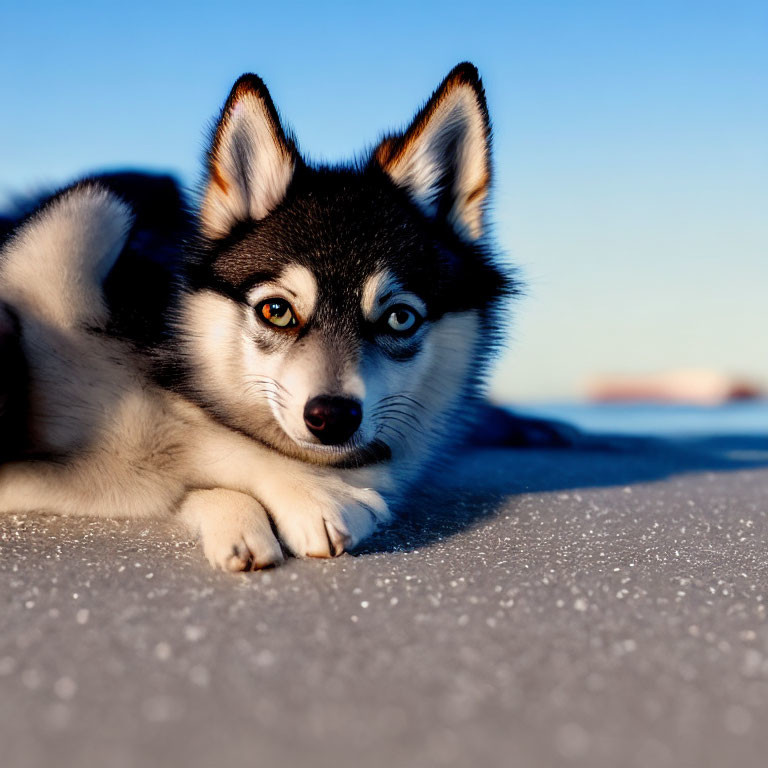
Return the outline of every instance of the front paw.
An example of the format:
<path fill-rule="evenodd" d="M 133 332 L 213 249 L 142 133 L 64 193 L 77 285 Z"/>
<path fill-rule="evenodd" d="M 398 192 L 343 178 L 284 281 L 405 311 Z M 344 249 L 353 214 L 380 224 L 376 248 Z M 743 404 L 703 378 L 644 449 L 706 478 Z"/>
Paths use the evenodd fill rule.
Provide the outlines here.
<path fill-rule="evenodd" d="M 258 569 L 276 565 L 284 561 L 282 550 L 272 530 L 266 513 L 261 504 L 245 494 L 223 489 L 193 491 L 184 502 L 182 514 L 187 523 L 200 536 L 205 556 L 213 567 L 228 571 L 238 571 Z"/>
<path fill-rule="evenodd" d="M 333 476 L 318 476 L 300 486 L 287 484 L 266 503 L 283 544 L 296 556 L 325 558 L 337 556 L 352 548 L 369 536 L 382 523 L 388 522 L 391 516 L 387 504 L 380 494 L 372 489 L 352 486 Z"/>

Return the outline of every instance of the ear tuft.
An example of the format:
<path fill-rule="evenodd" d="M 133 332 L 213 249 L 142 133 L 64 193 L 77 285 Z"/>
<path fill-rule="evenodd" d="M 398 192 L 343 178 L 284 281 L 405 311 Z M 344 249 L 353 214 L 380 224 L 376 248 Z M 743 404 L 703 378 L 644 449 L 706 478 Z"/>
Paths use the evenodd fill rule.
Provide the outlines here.
<path fill-rule="evenodd" d="M 491 177 L 490 146 L 490 125 L 484 92 L 477 68 L 466 62 L 454 67 L 404 133 L 384 139 L 374 152 L 373 158 L 397 185 L 407 190 L 413 200 L 428 217 L 445 220 L 462 236 L 470 240 L 477 240 L 484 232 L 484 213 Z"/>
<path fill-rule="evenodd" d="M 201 213 L 203 232 L 210 237 L 222 237 L 238 222 L 262 219 L 278 206 L 284 197 L 292 178 L 297 158 L 295 146 L 286 136 L 266 86 L 258 76 L 246 73 L 236 81 L 223 108 L 208 155 L 208 177 Z"/>

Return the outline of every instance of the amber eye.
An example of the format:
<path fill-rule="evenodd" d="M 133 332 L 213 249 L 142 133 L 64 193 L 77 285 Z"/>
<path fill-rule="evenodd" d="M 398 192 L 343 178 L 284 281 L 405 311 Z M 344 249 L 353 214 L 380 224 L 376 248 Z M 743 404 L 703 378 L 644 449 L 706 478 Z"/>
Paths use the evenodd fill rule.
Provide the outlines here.
<path fill-rule="evenodd" d="M 293 309 L 287 301 L 279 298 L 270 298 L 259 303 L 256 308 L 257 315 L 265 322 L 282 329 L 294 327 L 297 325 L 296 317 Z"/>

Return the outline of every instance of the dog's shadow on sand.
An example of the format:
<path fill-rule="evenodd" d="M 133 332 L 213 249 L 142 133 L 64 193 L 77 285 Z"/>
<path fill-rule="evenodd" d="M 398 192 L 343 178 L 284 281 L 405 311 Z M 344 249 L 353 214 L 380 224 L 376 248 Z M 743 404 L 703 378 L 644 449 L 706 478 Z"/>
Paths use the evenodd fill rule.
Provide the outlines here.
<path fill-rule="evenodd" d="M 699 439 L 668 441 L 662 439 L 613 436 L 586 437 L 569 447 L 538 449 L 489 447 L 471 449 L 442 469 L 431 473 L 398 511 L 397 522 L 378 533 L 353 551 L 354 555 L 390 552 L 412 551 L 461 532 L 496 514 L 503 507 L 508 508 L 511 499 L 522 494 L 555 492 L 602 487 L 619 487 L 661 481 L 675 476 L 702 473 L 721 473 L 768 467 L 768 437 L 749 435 L 731 435 Z"/>

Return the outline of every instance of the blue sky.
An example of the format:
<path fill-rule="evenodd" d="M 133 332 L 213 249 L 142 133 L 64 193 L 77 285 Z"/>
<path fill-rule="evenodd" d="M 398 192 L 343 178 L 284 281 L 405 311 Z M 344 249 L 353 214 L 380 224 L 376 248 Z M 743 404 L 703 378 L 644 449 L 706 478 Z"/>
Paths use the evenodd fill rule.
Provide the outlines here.
<path fill-rule="evenodd" d="M 175 171 L 190 185 L 197 180 L 206 128 L 238 74 L 253 70 L 265 79 L 281 112 L 296 131 L 303 149 L 315 159 L 338 160 L 365 149 L 386 129 L 403 125 L 444 75 L 459 59 L 473 60 L 484 76 L 495 132 L 496 179 L 493 211 L 498 241 L 507 258 L 523 267 L 529 295 L 518 305 L 508 351 L 498 369 L 494 390 L 503 397 L 527 399 L 576 397 L 589 373 L 663 370 L 672 367 L 712 367 L 768 379 L 768 221 L 768 6 L 763 2 L 692 2 L 322 3 L 150 3 L 140 0 L 128 8 L 98 3 L 17 3 L 0 11 L 0 197 L 105 167 L 136 166 Z"/>

